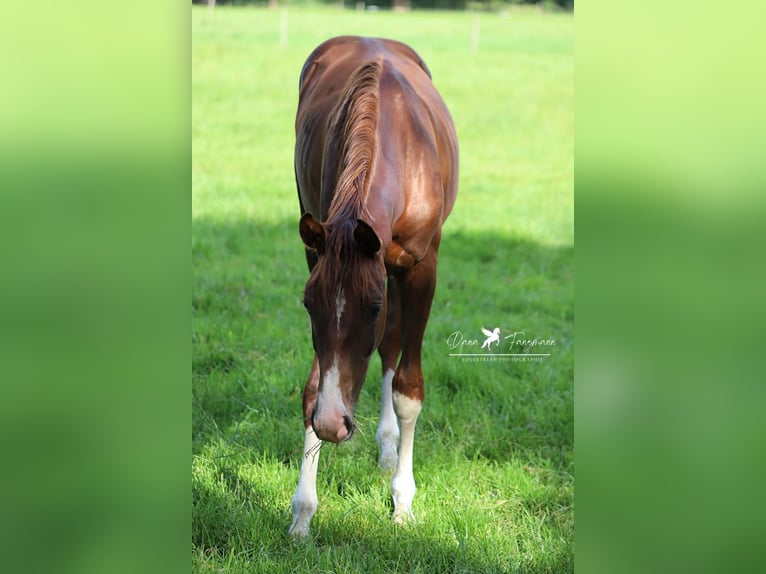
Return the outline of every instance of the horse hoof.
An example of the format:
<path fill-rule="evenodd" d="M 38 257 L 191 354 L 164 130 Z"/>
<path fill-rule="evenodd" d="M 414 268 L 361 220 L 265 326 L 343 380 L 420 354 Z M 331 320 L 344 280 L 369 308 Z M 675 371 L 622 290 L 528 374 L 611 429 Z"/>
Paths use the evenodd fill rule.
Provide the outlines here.
<path fill-rule="evenodd" d="M 308 537 L 309 533 L 309 520 L 307 520 L 303 517 L 297 516 L 293 521 L 288 532 L 289 536 L 295 541 L 300 541 L 304 540 Z"/>
<path fill-rule="evenodd" d="M 293 525 L 290 529 L 288 533 L 291 538 L 295 542 L 302 542 L 308 538 L 309 531 L 308 527 L 303 528 L 297 525 Z"/>
<path fill-rule="evenodd" d="M 411 509 L 407 508 L 405 509 L 397 509 L 394 511 L 392 519 L 395 524 L 403 525 L 411 522 L 414 520 L 414 516 L 412 513 Z"/>

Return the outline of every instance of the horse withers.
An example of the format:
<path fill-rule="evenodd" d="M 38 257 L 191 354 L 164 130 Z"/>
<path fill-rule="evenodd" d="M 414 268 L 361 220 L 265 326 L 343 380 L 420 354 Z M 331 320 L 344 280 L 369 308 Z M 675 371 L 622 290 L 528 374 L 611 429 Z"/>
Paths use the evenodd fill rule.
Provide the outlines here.
<path fill-rule="evenodd" d="M 428 68 L 412 48 L 392 40 L 346 36 L 325 41 L 312 52 L 302 68 L 296 124 L 295 173 L 302 216 L 299 227 L 310 271 L 303 300 L 311 320 L 314 361 L 303 393 L 304 453 L 297 490 L 292 501 L 293 519 L 289 532 L 296 537 L 307 537 L 311 520 L 317 508 L 316 477 L 320 443 L 348 441 L 355 431 L 354 411 L 373 352 L 377 349 L 382 361 L 382 404 L 376 439 L 380 447 L 379 467 L 395 471 L 391 485 L 395 522 L 409 519 L 415 490 L 412 466 L 414 431 L 424 397 L 424 383 L 421 365 L 421 347 L 435 289 L 437 258 L 442 226 L 456 201 L 458 177 L 458 143 L 450 113 L 432 82 Z"/>

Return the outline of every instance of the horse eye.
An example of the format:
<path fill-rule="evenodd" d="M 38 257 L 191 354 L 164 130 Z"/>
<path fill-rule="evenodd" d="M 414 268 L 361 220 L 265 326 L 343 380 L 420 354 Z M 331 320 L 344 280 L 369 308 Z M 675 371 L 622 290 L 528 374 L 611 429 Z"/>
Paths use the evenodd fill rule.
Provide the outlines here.
<path fill-rule="evenodd" d="M 383 304 L 381 303 L 376 303 L 371 306 L 370 311 L 373 317 L 376 317 L 380 312 L 382 308 Z"/>

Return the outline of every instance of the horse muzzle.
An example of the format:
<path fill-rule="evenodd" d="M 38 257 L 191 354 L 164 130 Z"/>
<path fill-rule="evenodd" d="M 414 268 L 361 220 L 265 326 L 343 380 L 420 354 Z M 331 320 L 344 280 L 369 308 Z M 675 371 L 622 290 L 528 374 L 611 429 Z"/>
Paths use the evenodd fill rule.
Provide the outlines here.
<path fill-rule="evenodd" d="M 312 414 L 311 421 L 312 428 L 319 439 L 337 444 L 345 440 L 350 439 L 354 432 L 355 428 L 355 424 L 353 418 L 343 409 L 325 409 L 315 409 Z"/>

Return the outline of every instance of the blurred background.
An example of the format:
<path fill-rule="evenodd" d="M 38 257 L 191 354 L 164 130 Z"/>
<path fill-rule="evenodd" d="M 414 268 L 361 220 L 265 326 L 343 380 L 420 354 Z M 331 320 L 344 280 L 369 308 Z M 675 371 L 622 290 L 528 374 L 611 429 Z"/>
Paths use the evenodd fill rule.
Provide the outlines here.
<path fill-rule="evenodd" d="M 189 512 L 190 331 L 192 294 L 190 235 L 192 152 L 192 45 L 188 2 L 45 1 L 6 3 L 0 28 L 0 244 L 3 264 L 0 285 L 0 406 L 4 460 L 2 499 L 3 553 L 10 568 L 30 572 L 184 571 L 188 568 Z M 577 563 L 582 570 L 597 572 L 760 571 L 764 505 L 761 486 L 764 471 L 760 345 L 764 311 L 763 226 L 764 146 L 763 4 L 750 1 L 736 3 L 580 0 L 576 14 L 577 228 Z M 281 9 L 287 7 L 287 50 L 300 66 L 293 9 L 280 3 L 262 37 L 279 46 Z M 444 43 L 471 54 L 475 11 L 449 33 Z M 484 12 L 480 13 L 477 55 L 489 48 Z M 573 44 L 566 40 L 535 44 L 539 51 L 571 50 Z M 564 224 L 552 235 L 557 246 L 572 244 Z M 451 90 L 443 68 L 436 77 L 442 90 Z M 539 159 L 548 157 L 542 141 L 533 147 Z M 295 90 L 295 74 L 286 72 L 285 85 Z M 526 92 L 523 101 L 531 107 L 538 94 Z M 315 29 L 308 45 L 330 30 Z M 283 118 L 295 103 L 285 98 Z M 523 233 L 541 238 L 530 226 Z M 458 532 L 461 516 L 451 517 Z"/>

